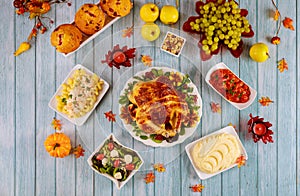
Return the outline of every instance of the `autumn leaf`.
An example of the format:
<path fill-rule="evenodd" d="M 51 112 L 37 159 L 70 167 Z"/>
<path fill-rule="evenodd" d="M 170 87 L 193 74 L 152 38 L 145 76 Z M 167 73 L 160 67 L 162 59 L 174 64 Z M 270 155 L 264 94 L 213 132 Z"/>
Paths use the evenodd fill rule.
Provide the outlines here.
<path fill-rule="evenodd" d="M 262 106 L 268 106 L 272 103 L 274 102 L 268 97 L 266 97 L 262 96 L 258 101 Z"/>
<path fill-rule="evenodd" d="M 284 27 L 294 31 L 295 29 L 293 25 L 293 20 L 291 18 L 287 17 L 285 17 L 285 18 L 282 22 Z"/>
<path fill-rule="evenodd" d="M 236 125 L 234 125 L 230 122 L 228 125 L 228 126 L 232 126 L 235 130 L 237 130 Z"/>
<path fill-rule="evenodd" d="M 194 185 L 190 187 L 193 192 L 202 192 L 202 190 L 206 187 L 201 184 L 197 184 L 195 185 Z"/>
<path fill-rule="evenodd" d="M 219 103 L 217 103 L 211 102 L 210 105 L 211 105 L 211 109 L 213 113 L 221 113 L 221 107 Z"/>
<path fill-rule="evenodd" d="M 150 56 L 146 55 L 141 55 L 141 59 L 142 63 L 146 66 L 150 66 L 148 67 L 152 66 L 152 58 Z"/>
<path fill-rule="evenodd" d="M 279 21 L 278 20 L 280 16 L 280 13 L 278 9 L 276 9 L 274 15 L 274 17 L 273 17 L 275 21 Z"/>
<path fill-rule="evenodd" d="M 62 126 L 61 121 L 55 118 L 54 117 L 51 124 L 52 126 L 55 130 L 61 130 Z"/>
<path fill-rule="evenodd" d="M 110 121 L 114 122 L 117 120 L 115 118 L 116 114 L 113 114 L 112 111 L 107 112 L 103 113 L 105 114 L 105 118 L 109 119 L 107 120 Z"/>
<path fill-rule="evenodd" d="M 285 59 L 283 58 L 279 61 L 278 62 L 278 67 L 277 65 L 278 70 L 282 73 L 284 70 L 288 70 L 288 65 Z"/>
<path fill-rule="evenodd" d="M 246 163 L 246 159 L 244 155 L 241 155 L 241 156 L 237 158 L 236 162 L 239 169 L 242 165 L 243 167 Z"/>
<path fill-rule="evenodd" d="M 144 179 L 147 185 L 149 183 L 154 183 L 155 179 L 155 176 L 153 172 L 149 172 L 151 173 L 147 173 L 145 178 Z"/>
<path fill-rule="evenodd" d="M 125 29 L 123 31 L 122 37 L 126 37 L 130 38 L 131 36 L 132 34 L 133 36 L 133 26 L 129 27 L 128 27 Z"/>
<path fill-rule="evenodd" d="M 165 168 L 163 164 L 159 163 L 155 164 L 154 163 L 153 167 L 156 171 L 161 172 L 165 172 L 166 169 Z"/>
<path fill-rule="evenodd" d="M 72 151 L 73 155 L 74 154 L 76 158 L 78 158 L 85 155 L 84 154 L 85 151 L 80 144 L 79 145 L 75 147 Z"/>

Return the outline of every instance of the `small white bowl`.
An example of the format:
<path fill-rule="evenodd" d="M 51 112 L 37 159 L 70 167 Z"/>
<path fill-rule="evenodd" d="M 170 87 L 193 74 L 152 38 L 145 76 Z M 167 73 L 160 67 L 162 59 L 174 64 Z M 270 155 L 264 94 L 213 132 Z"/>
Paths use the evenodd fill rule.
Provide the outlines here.
<path fill-rule="evenodd" d="M 48 105 L 49 107 L 71 122 L 76 125 L 80 126 L 83 125 L 88 118 L 94 110 L 101 100 L 109 88 L 109 84 L 104 80 L 98 76 L 101 80 L 102 81 L 104 82 L 102 86 L 102 90 L 100 91 L 96 101 L 93 108 L 88 112 L 84 115 L 78 118 L 71 118 L 69 117 L 65 114 L 57 110 L 57 102 L 55 97 L 58 95 L 60 95 L 63 89 L 62 84 L 67 83 L 67 80 L 73 75 L 76 70 L 81 69 L 85 70 L 87 74 L 94 74 L 93 72 L 83 66 L 79 64 L 77 64 L 70 72 L 63 82 L 59 87 L 56 92 L 51 99 Z"/>
<path fill-rule="evenodd" d="M 185 149 L 188 156 L 191 162 L 194 169 L 201 180 L 204 180 L 219 174 L 232 168 L 238 165 L 236 163 L 225 169 L 212 174 L 210 174 L 203 172 L 198 169 L 194 163 L 191 153 L 191 151 L 196 143 L 207 138 L 208 137 L 218 134 L 223 133 L 231 134 L 231 135 L 235 136 L 239 144 L 241 153 L 245 158 L 247 161 L 248 157 L 247 153 L 235 130 L 232 126 L 228 126 L 221 129 L 203 137 L 185 146 Z"/>
<path fill-rule="evenodd" d="M 219 69 L 227 69 L 231 71 L 236 77 L 240 79 L 240 78 L 233 73 L 223 62 L 222 62 L 215 65 L 210 69 L 206 75 L 205 80 L 209 86 L 210 86 L 221 96 L 227 101 L 233 105 L 235 107 L 240 110 L 242 110 L 248 107 L 252 104 L 255 99 L 257 94 L 256 90 L 255 90 L 251 87 L 245 82 L 242 79 L 241 81 L 243 82 L 249 87 L 250 91 L 250 96 L 248 101 L 244 103 L 238 103 L 229 101 L 226 97 L 225 97 L 211 85 L 209 81 L 210 79 L 211 74 L 215 71 Z"/>
<path fill-rule="evenodd" d="M 168 31 L 165 36 L 160 48 L 161 50 L 170 54 L 176 57 L 179 57 L 181 53 L 183 48 L 186 41 L 186 39 L 169 31 Z M 182 40 L 182 45 L 180 46 L 178 54 L 173 53 L 165 49 L 163 49 L 164 42 L 165 43 L 167 42 L 166 38 L 167 40 L 168 35 L 175 36 L 175 38 L 177 38 L 181 40 Z"/>
<path fill-rule="evenodd" d="M 87 161 L 89 165 L 93 170 L 101 175 L 102 175 L 113 181 L 118 189 L 121 189 L 134 175 L 141 167 L 143 164 L 143 160 L 138 152 L 130 148 L 123 145 L 117 140 L 113 134 L 110 134 L 96 149 L 90 156 Z M 93 167 L 93 164 L 92 159 L 94 156 L 94 155 L 98 153 L 105 144 L 107 141 L 111 141 L 115 142 L 123 148 L 129 151 L 136 153 L 137 156 L 141 162 L 141 163 L 137 169 L 132 170 L 127 179 L 123 181 L 119 181 L 110 175 L 108 174 L 99 172 L 98 170 Z M 134 161 L 134 157 L 133 160 L 131 161 Z"/>

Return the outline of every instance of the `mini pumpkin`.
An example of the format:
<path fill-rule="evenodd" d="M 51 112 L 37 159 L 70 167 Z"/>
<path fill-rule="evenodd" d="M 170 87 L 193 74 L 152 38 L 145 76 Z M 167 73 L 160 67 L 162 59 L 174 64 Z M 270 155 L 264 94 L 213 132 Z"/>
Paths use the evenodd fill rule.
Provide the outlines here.
<path fill-rule="evenodd" d="M 69 137 L 63 133 L 55 133 L 48 136 L 45 141 L 44 144 L 46 150 L 50 155 L 50 156 L 62 158 L 69 155 L 71 150 L 71 142 Z"/>

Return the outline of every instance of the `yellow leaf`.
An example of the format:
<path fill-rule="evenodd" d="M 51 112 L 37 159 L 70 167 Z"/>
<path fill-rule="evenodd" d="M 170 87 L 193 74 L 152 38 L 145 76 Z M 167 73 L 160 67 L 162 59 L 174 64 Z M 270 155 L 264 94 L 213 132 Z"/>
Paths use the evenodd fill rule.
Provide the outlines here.
<path fill-rule="evenodd" d="M 155 165 L 154 163 L 153 168 L 159 172 L 165 172 L 166 169 L 165 168 L 163 164 L 159 163 L 156 164 Z"/>
<path fill-rule="evenodd" d="M 278 62 L 278 67 L 277 65 L 278 70 L 282 73 L 284 70 L 288 70 L 288 65 L 285 59 L 283 58 L 279 61 Z"/>
<path fill-rule="evenodd" d="M 146 55 L 141 55 L 141 60 L 142 62 L 145 66 L 149 66 L 149 68 L 152 64 L 152 58 L 150 56 Z"/>
<path fill-rule="evenodd" d="M 277 9 L 276 8 L 274 15 L 274 17 L 273 17 L 275 21 L 278 21 L 280 14 L 279 10 Z"/>
<path fill-rule="evenodd" d="M 257 101 L 263 106 L 268 106 L 272 103 L 274 102 L 268 97 L 262 97 Z"/>

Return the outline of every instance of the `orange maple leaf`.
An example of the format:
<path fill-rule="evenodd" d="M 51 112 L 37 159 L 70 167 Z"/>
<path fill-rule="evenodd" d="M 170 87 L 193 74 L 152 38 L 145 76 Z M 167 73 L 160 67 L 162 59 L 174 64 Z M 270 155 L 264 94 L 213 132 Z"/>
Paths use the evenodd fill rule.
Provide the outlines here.
<path fill-rule="evenodd" d="M 211 109 L 213 113 L 221 113 L 221 107 L 219 103 L 217 103 L 211 102 L 210 105 L 211 105 Z"/>
<path fill-rule="evenodd" d="M 232 126 L 235 130 L 237 130 L 236 127 L 236 125 L 234 125 L 230 122 L 228 125 L 228 126 Z"/>
<path fill-rule="evenodd" d="M 275 21 L 279 21 L 278 20 L 280 16 L 280 13 L 278 9 L 276 9 L 274 15 L 274 17 L 273 17 Z"/>
<path fill-rule="evenodd" d="M 153 167 L 156 171 L 161 172 L 165 172 L 166 169 L 165 168 L 163 164 L 159 163 L 155 164 L 154 163 Z"/>
<path fill-rule="evenodd" d="M 287 17 L 285 17 L 285 18 L 282 22 L 284 27 L 294 31 L 295 29 L 293 25 L 293 20 L 291 18 Z"/>
<path fill-rule="evenodd" d="M 105 116 L 108 120 L 109 121 L 115 122 L 117 120 L 115 118 L 116 114 L 113 114 L 112 111 L 107 112 L 103 113 L 105 114 Z"/>
<path fill-rule="evenodd" d="M 246 163 L 246 159 L 244 155 L 241 155 L 241 156 L 237 158 L 236 162 L 239 169 L 242 165 L 243 167 Z"/>
<path fill-rule="evenodd" d="M 145 66 L 149 66 L 149 68 L 152 64 L 152 58 L 150 56 L 146 55 L 141 55 L 141 60 L 142 62 Z"/>
<path fill-rule="evenodd" d="M 80 144 L 79 145 L 75 147 L 72 151 L 73 155 L 74 154 L 76 158 L 78 158 L 85 155 L 84 154 L 85 151 Z"/>
<path fill-rule="evenodd" d="M 262 96 L 258 101 L 262 106 L 268 106 L 272 103 L 274 102 L 268 97 L 266 97 Z"/>
<path fill-rule="evenodd" d="M 149 172 L 151 173 L 147 173 L 145 178 L 144 179 L 147 185 L 149 183 L 154 183 L 155 179 L 155 176 L 153 172 Z"/>
<path fill-rule="evenodd" d="M 57 119 L 54 117 L 51 124 L 54 129 L 57 130 L 61 130 L 62 126 L 61 121 Z"/>
<path fill-rule="evenodd" d="M 202 192 L 202 190 L 206 187 L 201 184 L 197 184 L 195 185 L 194 185 L 190 187 L 193 192 Z"/>
<path fill-rule="evenodd" d="M 285 59 L 283 58 L 279 61 L 278 62 L 278 67 L 277 65 L 278 70 L 282 73 L 284 70 L 288 70 L 288 65 Z"/>
<path fill-rule="evenodd" d="M 132 34 L 133 36 L 133 26 L 129 27 L 128 27 L 125 29 L 123 31 L 122 37 L 126 37 L 130 38 L 131 36 Z"/>

